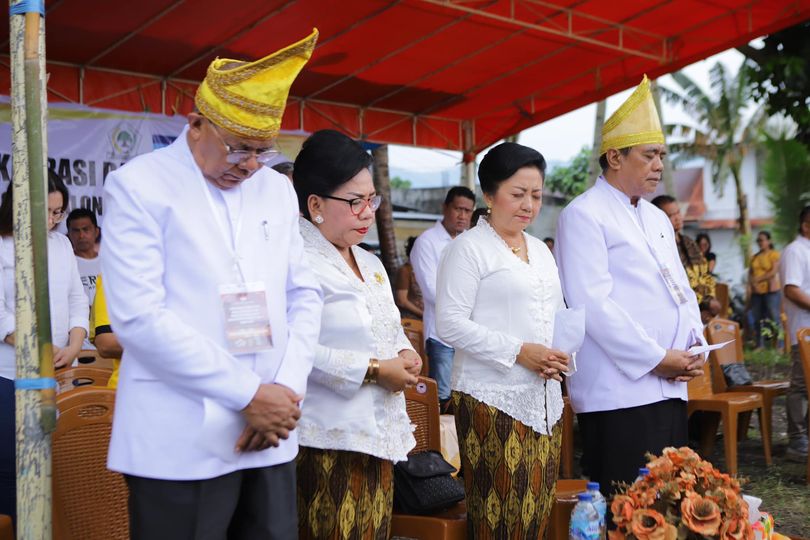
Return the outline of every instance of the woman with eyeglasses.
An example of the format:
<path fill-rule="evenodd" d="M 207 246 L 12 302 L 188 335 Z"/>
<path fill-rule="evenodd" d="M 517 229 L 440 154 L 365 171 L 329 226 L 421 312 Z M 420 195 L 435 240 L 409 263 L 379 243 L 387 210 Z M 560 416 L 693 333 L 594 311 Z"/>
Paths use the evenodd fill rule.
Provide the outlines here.
<path fill-rule="evenodd" d="M 55 231 L 56 226 L 65 218 L 68 201 L 68 191 L 60 179 L 52 171 L 49 175 L 47 204 L 48 214 L 48 270 L 51 328 L 55 368 L 69 366 L 79 354 L 89 323 L 89 303 L 80 280 L 76 259 L 70 242 L 65 235 Z M 0 444 L 0 514 L 15 515 L 15 435 L 14 380 L 16 373 L 15 340 L 15 255 L 13 235 L 13 193 L 10 185 L 0 202 L 0 338 Z"/>
<path fill-rule="evenodd" d="M 376 193 L 370 171 L 371 157 L 359 144 L 337 131 L 325 130 L 314 133 L 304 144 L 293 166 L 294 183 L 302 215 L 300 227 L 309 263 L 319 279 L 324 297 L 320 336 L 297 431 L 300 445 L 297 464 L 299 533 L 301 539 L 388 539 L 393 505 L 393 462 L 404 460 L 415 444 L 402 390 L 415 383 L 422 364 L 404 333 L 386 272 L 380 260 L 358 247 L 374 221 L 382 197 Z"/>

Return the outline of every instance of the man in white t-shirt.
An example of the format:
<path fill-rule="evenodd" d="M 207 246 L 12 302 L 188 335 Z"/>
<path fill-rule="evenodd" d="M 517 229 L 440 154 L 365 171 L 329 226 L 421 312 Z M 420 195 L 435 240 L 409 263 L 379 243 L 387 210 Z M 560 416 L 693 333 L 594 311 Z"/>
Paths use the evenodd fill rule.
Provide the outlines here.
<path fill-rule="evenodd" d="M 471 218 L 475 205 L 475 194 L 469 189 L 462 186 L 455 186 L 448 191 L 443 207 L 443 218 L 424 232 L 416 239 L 411 252 L 410 259 L 416 280 L 422 292 L 424 304 L 423 324 L 429 370 L 429 376 L 437 381 L 440 402 L 443 410 L 450 397 L 450 382 L 452 370 L 454 350 L 439 339 L 436 331 L 435 314 L 436 283 L 439 263 L 443 250 L 452 239 L 469 228 Z"/>
<path fill-rule="evenodd" d="M 784 249 L 780 263 L 781 280 L 784 294 L 784 309 L 788 319 L 789 334 L 792 346 L 792 364 L 789 389 L 787 396 L 787 414 L 789 445 L 787 451 L 787 459 L 803 462 L 807 460 L 808 450 L 807 416 L 808 412 L 808 392 L 805 382 L 802 364 L 799 352 L 797 333 L 800 329 L 810 327 L 810 205 L 804 207 L 799 216 L 799 235 Z"/>
<path fill-rule="evenodd" d="M 84 208 L 78 208 L 71 211 L 66 221 L 67 233 L 74 250 L 83 287 L 91 305 L 94 300 L 97 276 L 100 272 L 100 260 L 98 256 L 98 241 L 100 234 L 96 216 L 91 210 Z"/>

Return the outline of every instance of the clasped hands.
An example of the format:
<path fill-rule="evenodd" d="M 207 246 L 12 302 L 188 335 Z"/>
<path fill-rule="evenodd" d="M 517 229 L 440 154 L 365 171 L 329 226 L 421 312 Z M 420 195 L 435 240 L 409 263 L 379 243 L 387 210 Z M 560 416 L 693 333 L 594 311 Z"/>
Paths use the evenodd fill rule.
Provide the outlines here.
<path fill-rule="evenodd" d="M 418 377 L 422 367 L 422 361 L 418 354 L 414 351 L 409 349 L 402 349 L 396 357 L 384 360 L 380 360 L 380 365 L 379 372 L 377 376 L 377 384 L 389 391 L 394 392 L 399 392 L 418 383 Z"/>
<path fill-rule="evenodd" d="M 236 452 L 242 452 L 261 451 L 271 447 L 278 447 L 281 440 L 287 439 L 290 433 L 296 426 L 297 422 L 301 415 L 299 404 L 303 398 L 288 387 L 278 384 L 261 384 L 259 388 L 251 401 L 241 412 L 247 424 L 236 443 Z"/>
<path fill-rule="evenodd" d="M 551 379 L 562 382 L 561 373 L 567 372 L 570 359 L 570 355 L 561 351 L 549 348 L 541 344 L 527 343 L 523 343 L 517 357 L 517 363 L 534 372 L 546 380 Z"/>
<path fill-rule="evenodd" d="M 691 355 L 686 351 L 680 350 L 668 349 L 664 357 L 658 365 L 653 371 L 654 374 L 671 382 L 687 382 L 696 377 L 702 375 L 704 361 L 701 355 Z"/>
<path fill-rule="evenodd" d="M 241 411 L 247 423 L 236 444 L 236 452 L 261 451 L 271 447 L 278 447 L 281 440 L 286 440 L 302 415 L 299 405 L 303 398 L 285 386 L 277 384 L 262 384 L 249 404 Z M 380 361 L 380 365 L 377 384 L 390 391 L 397 392 L 417 383 L 422 364 L 421 358 L 413 350 L 403 349 L 396 357 Z"/>

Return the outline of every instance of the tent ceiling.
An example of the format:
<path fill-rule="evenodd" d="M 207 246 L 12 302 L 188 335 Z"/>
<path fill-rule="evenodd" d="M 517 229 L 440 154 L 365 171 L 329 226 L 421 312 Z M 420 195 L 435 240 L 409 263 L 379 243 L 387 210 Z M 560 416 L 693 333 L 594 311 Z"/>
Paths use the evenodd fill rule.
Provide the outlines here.
<path fill-rule="evenodd" d="M 475 152 L 511 134 L 637 84 L 644 73 L 656 77 L 723 50 L 810 18 L 810 0 L 555 0 L 341 0 L 243 0 L 239 3 L 208 0 L 140 0 L 131 3 L 102 0 L 47 0 L 47 52 L 50 63 L 49 99 L 115 109 L 183 114 L 191 109 L 194 89 L 214 56 L 254 59 L 303 37 L 316 25 L 322 34 L 313 58 L 293 87 L 283 125 L 284 129 L 311 131 L 332 126 L 369 141 L 419 145 Z M 0 84 L 9 91 L 8 68 Z"/>

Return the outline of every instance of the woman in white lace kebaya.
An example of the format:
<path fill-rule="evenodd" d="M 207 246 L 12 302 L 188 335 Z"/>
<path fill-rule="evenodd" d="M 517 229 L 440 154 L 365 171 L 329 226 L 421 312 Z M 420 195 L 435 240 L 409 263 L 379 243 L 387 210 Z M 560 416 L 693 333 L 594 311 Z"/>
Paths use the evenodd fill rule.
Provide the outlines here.
<path fill-rule="evenodd" d="M 300 225 L 308 260 L 323 289 L 324 303 L 319 342 L 298 427 L 300 450 L 297 462 L 299 533 L 301 539 L 388 539 L 390 531 L 393 499 L 393 462 L 404 460 L 415 444 L 402 390 L 416 383 L 422 362 L 404 334 L 388 277 L 380 259 L 358 247 L 371 225 L 380 202 L 369 171 L 371 158 L 355 141 L 335 131 L 325 130 L 314 133 L 304 144 L 294 164 L 294 183 L 302 216 Z"/>
<path fill-rule="evenodd" d="M 467 500 L 469 538 L 543 539 L 554 500 L 560 452 L 562 401 L 560 372 L 567 370 L 568 354 L 550 349 L 555 313 L 565 307 L 554 257 L 542 241 L 523 232 L 540 211 L 546 160 L 536 150 L 514 143 L 503 143 L 488 152 L 479 166 L 479 179 L 489 211 L 473 228 L 457 237 L 445 250 L 439 267 L 437 285 L 437 330 L 441 339 L 455 348 L 452 383 L 456 422 Z"/>

